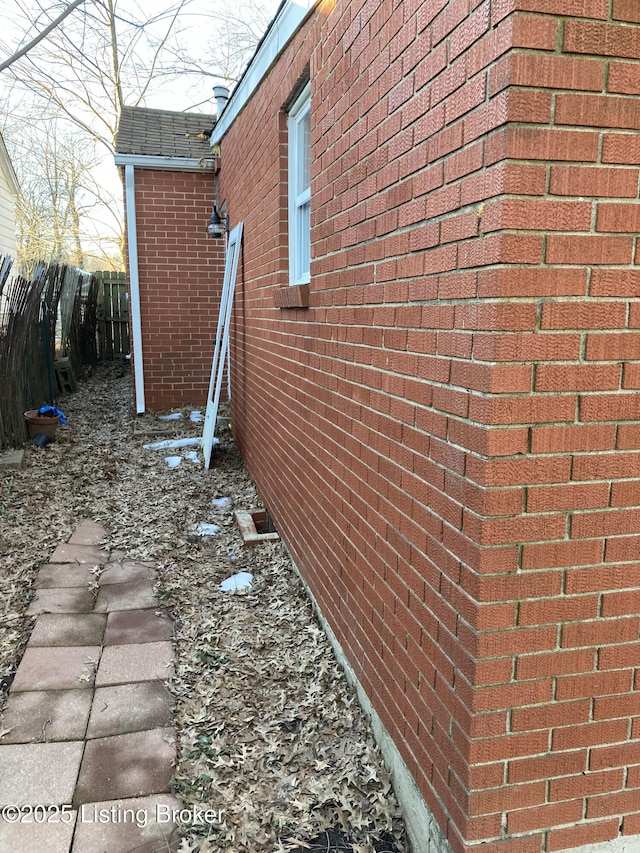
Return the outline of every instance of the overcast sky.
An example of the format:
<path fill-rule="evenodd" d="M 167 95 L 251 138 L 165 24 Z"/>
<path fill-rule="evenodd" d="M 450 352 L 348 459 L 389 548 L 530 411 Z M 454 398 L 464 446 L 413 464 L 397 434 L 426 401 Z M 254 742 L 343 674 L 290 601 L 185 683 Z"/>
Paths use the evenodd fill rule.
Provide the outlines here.
<path fill-rule="evenodd" d="M 181 13 L 179 30 L 171 43 L 186 48 L 189 57 L 199 62 L 203 69 L 212 73 L 216 65 L 216 46 L 219 42 L 219 24 L 211 13 L 221 9 L 237 15 L 244 8 L 246 14 L 251 15 L 252 4 L 258 3 L 263 9 L 263 21 L 267 22 L 275 15 L 281 0 L 235 0 L 219 6 L 209 0 L 190 0 L 188 8 Z M 49 25 L 72 0 L 0 0 L 2 27 L 0 31 L 0 61 L 7 59 Z M 203 73 L 183 75 L 175 81 L 157 76 L 141 105 L 168 110 L 216 113 L 212 89 L 217 80 Z M 20 68 L 16 65 L 0 73 L 0 130 L 12 123 L 14 131 L 13 140 L 24 139 L 22 132 L 16 133 L 22 121 L 29 136 L 38 133 L 38 123 L 34 123 L 30 95 L 19 94 L 15 89 L 10 99 L 8 93 L 14 81 L 11 71 Z M 86 230 L 99 235 L 113 232 L 112 212 L 122 206 L 122 188 L 112 155 L 106 154 L 92 171 L 94 178 L 114 199 L 113 203 L 104 207 L 94 208 L 85 226 Z M 130 17 L 137 21 L 148 20 L 173 4 L 177 0 L 115 0 L 117 13 L 124 18 Z M 67 33 L 79 33 L 78 26 L 83 20 L 82 8 L 88 9 L 97 0 L 87 0 L 61 24 Z M 47 42 L 35 48 L 32 57 L 39 62 L 37 53 Z M 136 86 L 128 86 L 126 78 L 122 83 L 125 93 Z M 263 33 L 261 26 L 253 29 L 258 37 Z M 125 103 L 133 103 L 125 94 Z M 40 98 L 37 109 L 44 104 Z"/>
<path fill-rule="evenodd" d="M 44 0 L 2 0 L 2 28 L 0 32 L 0 59 L 4 60 L 42 31 L 62 10 L 66 4 L 59 2 L 48 3 Z M 188 7 L 180 16 L 180 31 L 177 37 L 182 43 L 188 45 L 190 55 L 205 65 L 215 54 L 219 24 L 211 14 L 216 7 L 211 0 L 190 0 Z M 215 111 L 212 95 L 214 81 L 204 76 L 201 80 L 189 74 L 181 80 L 166 84 L 150 92 L 145 106 L 174 110 L 189 110 L 201 101 L 211 99 L 210 104 L 203 104 L 200 109 L 204 112 Z M 125 18 L 129 15 L 138 20 L 151 17 L 176 0 L 116 0 L 117 13 Z M 254 0 L 264 8 L 269 19 L 274 16 L 281 0 Z M 83 6 L 90 4 L 96 0 L 87 0 L 78 9 L 71 12 L 70 18 L 81 18 Z M 10 80 L 9 72 L 5 71 L 0 76 L 0 91 Z M 233 5 L 233 13 L 242 8 L 242 0 L 237 0 Z M 49 10 L 47 15 L 40 10 L 44 7 Z"/>

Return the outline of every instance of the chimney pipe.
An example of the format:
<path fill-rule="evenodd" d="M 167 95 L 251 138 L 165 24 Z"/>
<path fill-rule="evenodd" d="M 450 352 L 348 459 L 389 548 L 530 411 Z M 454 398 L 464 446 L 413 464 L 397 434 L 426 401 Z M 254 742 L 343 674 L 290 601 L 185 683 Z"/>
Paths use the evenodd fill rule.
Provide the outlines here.
<path fill-rule="evenodd" d="M 216 103 L 216 108 L 218 119 L 219 119 L 229 98 L 229 89 L 223 85 L 215 85 L 213 88 L 213 92 Z"/>

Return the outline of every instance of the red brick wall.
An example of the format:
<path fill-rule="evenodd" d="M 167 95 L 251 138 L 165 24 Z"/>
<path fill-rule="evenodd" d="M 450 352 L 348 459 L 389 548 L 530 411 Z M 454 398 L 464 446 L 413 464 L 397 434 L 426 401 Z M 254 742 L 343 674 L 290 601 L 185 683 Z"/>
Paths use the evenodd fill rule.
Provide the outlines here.
<path fill-rule="evenodd" d="M 640 319 L 638 249 L 640 149 L 640 17 L 635 0 L 350 0 L 307 21 L 223 140 L 221 184 L 233 222 L 245 220 L 244 264 L 236 302 L 234 352 L 234 429 L 248 466 L 278 527 L 454 852 L 484 841 L 487 853 L 538 853 L 640 833 L 639 638 Z M 276 309 L 273 292 L 286 284 L 286 139 L 283 111 L 309 62 L 312 88 L 312 261 L 309 309 Z"/>
<path fill-rule="evenodd" d="M 192 405 L 204 408 L 210 375 L 224 264 L 222 240 L 215 241 L 208 236 L 206 229 L 213 204 L 213 174 L 135 168 L 135 193 L 146 408 L 155 411 Z"/>

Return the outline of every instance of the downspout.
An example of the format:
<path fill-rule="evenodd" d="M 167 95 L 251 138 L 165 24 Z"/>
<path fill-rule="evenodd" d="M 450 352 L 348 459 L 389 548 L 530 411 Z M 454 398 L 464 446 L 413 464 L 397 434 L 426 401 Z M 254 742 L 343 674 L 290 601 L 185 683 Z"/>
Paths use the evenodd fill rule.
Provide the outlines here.
<path fill-rule="evenodd" d="M 129 306 L 132 335 L 134 366 L 136 406 L 136 414 L 142 414 L 145 410 L 144 375 L 139 280 L 135 198 L 134 166 L 129 164 L 125 166 L 125 188 L 129 274 L 129 288 L 130 302 Z"/>

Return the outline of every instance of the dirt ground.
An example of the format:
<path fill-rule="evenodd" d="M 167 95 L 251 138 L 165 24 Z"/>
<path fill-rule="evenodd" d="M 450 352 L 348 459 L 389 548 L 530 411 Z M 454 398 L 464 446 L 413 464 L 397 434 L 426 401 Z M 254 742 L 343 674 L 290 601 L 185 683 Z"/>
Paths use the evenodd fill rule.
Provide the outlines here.
<path fill-rule="evenodd" d="M 294 850 L 402 853 L 408 850 L 401 814 L 368 722 L 333 655 L 281 542 L 244 549 L 232 511 L 261 505 L 228 431 L 223 432 L 211 469 L 186 457 L 174 469 L 164 460 L 167 453 L 183 456 L 194 448 L 164 452 L 145 449 L 143 444 L 167 438 L 202 436 L 202 423 L 191 422 L 188 408 L 180 420 L 164 421 L 152 415 L 134 418 L 128 363 L 104 364 L 75 394 L 57 401 L 69 420 L 51 445 L 42 449 L 27 447 L 22 469 L 0 474 L 0 708 L 33 625 L 24 614 L 33 593 L 31 581 L 59 542 L 66 540 L 83 517 L 99 521 L 109 532 L 103 548 L 124 550 L 135 560 L 154 560 L 160 573 L 156 594 L 175 622 L 176 677 L 166 684 L 176 701 L 175 722 L 178 733 L 178 759 L 172 786 L 186 804 L 222 810 L 224 818 L 218 825 L 185 827 L 180 853 L 255 853 Z M 234 593 L 220 591 L 220 582 L 239 571 L 253 573 L 253 590 Z M 215 535 L 198 535 L 202 521 L 220 528 Z"/>

